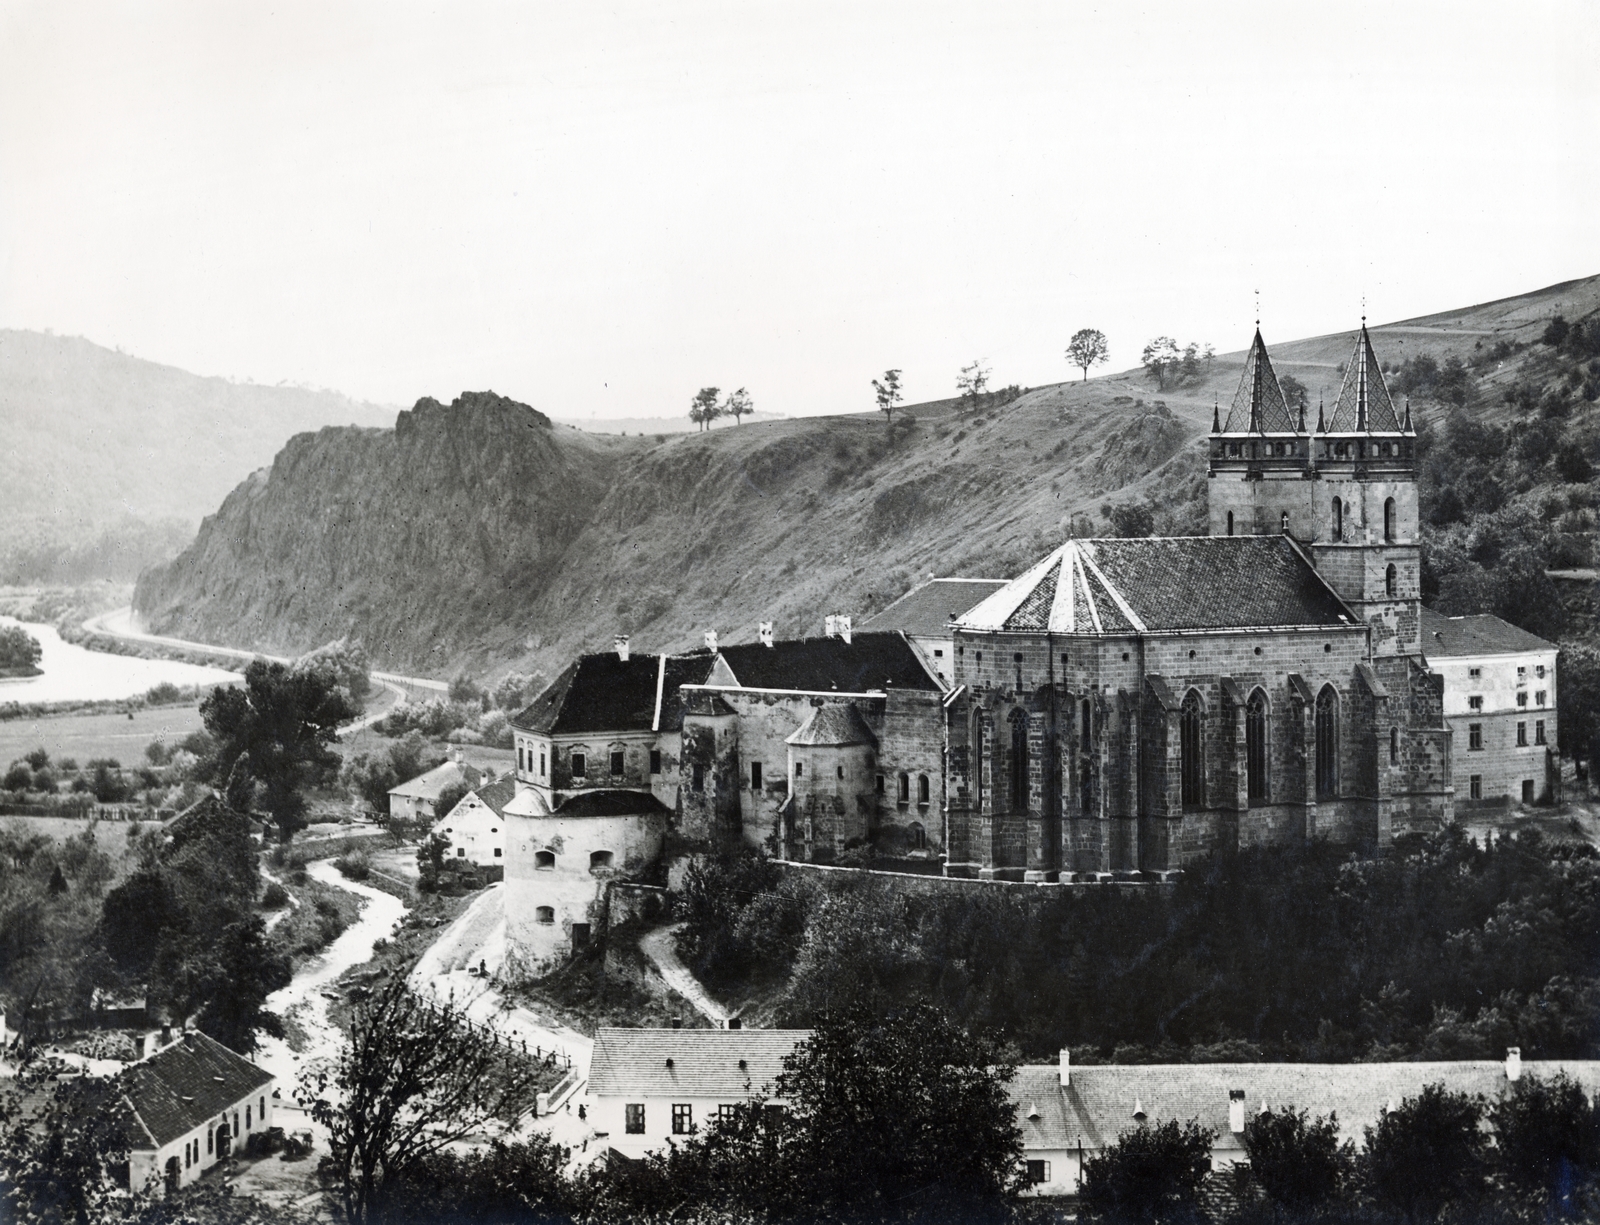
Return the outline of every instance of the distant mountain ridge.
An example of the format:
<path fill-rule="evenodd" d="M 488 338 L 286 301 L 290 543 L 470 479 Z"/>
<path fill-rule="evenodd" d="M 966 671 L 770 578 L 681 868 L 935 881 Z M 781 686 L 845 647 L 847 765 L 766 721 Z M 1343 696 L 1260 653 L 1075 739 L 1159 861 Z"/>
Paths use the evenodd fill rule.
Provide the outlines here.
<path fill-rule="evenodd" d="M 381 665 L 429 676 L 539 669 L 552 676 L 578 652 L 609 648 L 613 633 L 631 633 L 636 651 L 691 649 L 711 627 L 727 642 L 754 639 L 759 621 L 775 620 L 780 637 L 819 632 L 824 613 L 871 614 L 929 574 L 1009 578 L 1070 535 L 1106 534 L 1107 503 L 1153 502 L 1158 535 L 1204 533 L 1204 438 L 1216 403 L 1231 401 L 1243 367 L 1243 351 L 1221 354 L 1192 382 L 1160 392 L 1138 371 L 1047 387 L 965 414 L 954 400 L 907 406 L 917 423 L 892 435 L 876 414 L 796 418 L 668 436 L 622 437 L 554 427 L 539 412 L 490 393 L 467 393 L 447 407 L 424 399 L 390 430 L 328 429 L 294 438 L 273 464 L 233 491 L 184 555 L 141 576 L 134 605 L 152 631 L 289 655 L 349 633 L 363 638 Z M 1386 364 L 1425 352 L 1441 359 L 1510 341 L 1511 357 L 1476 366 L 1473 412 L 1494 413 L 1552 314 L 1584 315 L 1600 307 L 1600 276 L 1461 311 L 1372 329 L 1374 347 Z M 1353 333 L 1269 345 L 1278 375 L 1295 375 L 1311 389 L 1313 420 L 1318 387 L 1336 388 Z M 1419 402 L 1417 420 L 1438 419 L 1444 406 Z"/>

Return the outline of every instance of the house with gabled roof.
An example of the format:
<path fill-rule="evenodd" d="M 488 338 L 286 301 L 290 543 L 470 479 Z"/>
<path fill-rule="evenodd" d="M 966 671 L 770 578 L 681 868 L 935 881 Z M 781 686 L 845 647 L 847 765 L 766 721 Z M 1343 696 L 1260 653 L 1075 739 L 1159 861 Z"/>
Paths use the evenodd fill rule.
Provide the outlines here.
<path fill-rule="evenodd" d="M 504 868 L 505 840 L 504 810 L 516 793 L 515 777 L 507 776 L 492 783 L 482 784 L 460 799 L 434 826 L 431 832 L 451 843 L 447 855 L 487 868 Z"/>
<path fill-rule="evenodd" d="M 158 1188 L 170 1192 L 191 1184 L 254 1134 L 272 1127 L 274 1077 L 264 1069 L 201 1032 L 191 1030 L 123 1070 L 119 1081 L 133 1113 L 134 1130 L 130 1138 L 129 1173 L 132 1188 Z"/>
<path fill-rule="evenodd" d="M 436 810 L 438 800 L 448 789 L 458 786 L 476 788 L 485 781 L 482 772 L 465 762 L 462 748 L 456 746 L 449 759 L 413 779 L 407 780 L 388 792 L 390 818 L 399 821 L 419 821 L 431 825 L 439 815 Z"/>

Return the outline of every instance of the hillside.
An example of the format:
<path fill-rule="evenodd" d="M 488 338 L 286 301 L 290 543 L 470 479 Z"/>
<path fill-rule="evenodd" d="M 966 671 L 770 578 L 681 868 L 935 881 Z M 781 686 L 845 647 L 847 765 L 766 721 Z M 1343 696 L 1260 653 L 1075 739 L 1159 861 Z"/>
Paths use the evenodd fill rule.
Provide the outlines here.
<path fill-rule="evenodd" d="M 6 479 L 0 482 L 0 582 L 51 579 L 73 581 L 91 577 L 133 577 L 149 561 L 174 555 L 191 536 L 196 525 L 250 472 L 267 464 L 293 434 L 333 423 L 377 424 L 392 421 L 393 409 L 353 401 L 334 392 L 257 385 L 199 376 L 110 350 L 81 338 L 0 329 L 0 436 L 5 439 Z"/>
<path fill-rule="evenodd" d="M 828 611 L 867 615 L 930 573 L 1011 576 L 1070 532 L 1106 534 L 1106 504 L 1149 505 L 1158 533 L 1204 531 L 1204 437 L 1215 400 L 1230 401 L 1242 369 L 1243 351 L 1221 355 L 1194 381 L 1158 392 L 1140 371 L 1038 389 L 967 415 L 952 401 L 909 407 L 916 424 L 890 437 L 877 414 L 790 419 L 663 438 L 602 436 L 548 424 L 534 411 L 486 393 L 463 396 L 448 408 L 423 400 L 391 430 L 327 430 L 294 438 L 275 463 L 234 492 L 184 555 L 140 579 L 135 608 L 157 632 L 290 653 L 354 632 L 386 666 L 437 675 L 541 669 L 549 676 L 578 651 L 608 648 L 613 633 L 632 633 L 637 650 L 690 648 L 712 627 L 728 642 L 754 638 L 758 621 L 773 619 L 781 635 L 815 634 Z M 1544 359 L 1536 340 L 1553 313 L 1576 317 L 1600 306 L 1600 277 L 1505 301 L 1373 329 L 1380 360 L 1397 365 L 1418 353 L 1475 361 L 1468 408 L 1483 416 L 1505 415 L 1502 390 Z M 1333 398 L 1352 333 L 1272 345 L 1280 374 L 1291 374 Z M 1442 419 L 1448 406 L 1417 397 L 1419 419 Z M 1491 364 L 1485 356 L 1501 340 L 1522 348 Z"/>

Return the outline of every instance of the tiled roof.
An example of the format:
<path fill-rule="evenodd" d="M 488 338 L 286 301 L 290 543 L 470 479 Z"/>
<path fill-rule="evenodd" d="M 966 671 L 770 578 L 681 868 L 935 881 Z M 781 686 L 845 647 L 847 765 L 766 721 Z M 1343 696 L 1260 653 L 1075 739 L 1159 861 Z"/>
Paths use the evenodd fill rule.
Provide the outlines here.
<path fill-rule="evenodd" d="M 1556 650 L 1556 645 L 1490 614 L 1449 617 L 1424 606 L 1421 621 L 1423 651 L 1425 655 L 1441 657 L 1523 653 Z"/>
<path fill-rule="evenodd" d="M 516 788 L 514 775 L 508 775 L 494 782 L 477 788 L 475 793 L 481 801 L 498 815 L 503 815 L 506 806 L 515 794 Z"/>
<path fill-rule="evenodd" d="M 554 815 L 561 817 L 600 817 L 663 813 L 672 811 L 651 793 L 618 789 L 579 792 L 567 798 L 556 809 Z"/>
<path fill-rule="evenodd" d="M 805 722 L 785 740 L 787 744 L 805 746 L 877 745 L 877 738 L 853 703 L 843 702 L 815 707 Z"/>
<path fill-rule="evenodd" d="M 166 1144 L 207 1123 L 246 1098 L 260 1094 L 273 1082 L 273 1075 L 203 1033 L 188 1031 L 181 1038 L 123 1071 L 124 1092 L 156 1148 Z"/>
<path fill-rule="evenodd" d="M 733 1102 L 769 1088 L 783 1069 L 783 1060 L 812 1033 L 808 1030 L 698 1030 L 601 1027 L 596 1034 L 587 1087 L 590 1095 L 632 1099 L 655 1098 L 710 1098 Z"/>
<path fill-rule="evenodd" d="M 1309 626 L 1333 628 L 1360 624 L 1292 543 L 1280 536 L 1071 540 L 958 619 L 957 628 L 982 631 L 1043 631 L 1086 634 Z"/>
<path fill-rule="evenodd" d="M 1255 334 L 1238 388 L 1223 428 L 1224 432 L 1260 431 L 1265 432 L 1291 432 L 1296 430 L 1297 423 L 1287 404 L 1258 328 Z"/>
<path fill-rule="evenodd" d="M 467 787 L 475 789 L 480 785 L 483 776 L 478 769 L 465 763 L 451 760 L 445 762 L 421 775 L 390 790 L 390 795 L 429 800 L 437 799 L 446 789 L 459 783 L 464 783 Z"/>
<path fill-rule="evenodd" d="M 723 647 L 719 654 L 740 687 L 785 690 L 861 692 L 882 690 L 886 687 L 938 691 L 939 686 L 901 633 L 889 631 L 857 631 L 849 643 L 839 636 L 780 641 L 769 647 L 758 642 Z"/>
<path fill-rule="evenodd" d="M 1003 579 L 936 578 L 911 590 L 884 609 L 862 623 L 862 630 L 897 630 L 913 636 L 945 637 L 949 635 L 948 624 L 1006 583 Z"/>
<path fill-rule="evenodd" d="M 552 684 L 511 721 L 518 728 L 544 734 L 650 731 L 654 725 L 659 678 L 661 701 L 660 731 L 674 730 L 680 725 L 679 686 L 704 682 L 715 659 L 708 651 L 667 657 L 664 676 L 659 655 L 639 654 L 623 660 L 611 652 L 583 655 L 560 674 Z"/>
<path fill-rule="evenodd" d="M 1498 1097 L 1507 1087 L 1505 1063 L 1491 1061 L 1340 1064 L 1227 1064 L 1072 1066 L 1069 1087 L 1062 1090 L 1056 1065 L 1020 1066 L 1009 1088 L 1027 1149 L 1104 1148 L 1136 1124 L 1135 1109 L 1143 1110 L 1150 1124 L 1195 1119 L 1218 1134 L 1217 1148 L 1240 1147 L 1240 1139 L 1229 1130 L 1229 1092 L 1243 1090 L 1247 1121 L 1266 1107 L 1305 1109 L 1316 1115 L 1337 1114 L 1341 1137 L 1361 1143 L 1364 1128 L 1375 1123 L 1382 1111 L 1420 1093 L 1425 1086 L 1442 1082 L 1448 1090 Z M 1600 1061 L 1526 1061 L 1521 1074 L 1548 1079 L 1563 1071 L 1592 1097 L 1600 1088 Z"/>
<path fill-rule="evenodd" d="M 1402 427 L 1371 345 L 1366 326 L 1363 321 L 1331 418 L 1327 422 L 1327 432 L 1373 431 L 1384 432 L 1399 432 Z"/>

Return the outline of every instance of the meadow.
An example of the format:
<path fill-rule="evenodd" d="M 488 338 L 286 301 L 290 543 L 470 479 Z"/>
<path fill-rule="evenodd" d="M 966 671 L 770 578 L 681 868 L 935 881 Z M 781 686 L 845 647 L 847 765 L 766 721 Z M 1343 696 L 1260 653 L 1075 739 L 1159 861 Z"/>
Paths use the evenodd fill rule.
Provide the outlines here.
<path fill-rule="evenodd" d="M 0 721 L 0 768 L 36 748 L 45 748 L 53 761 L 68 757 L 82 762 L 101 757 L 115 758 L 125 766 L 143 763 L 145 746 L 158 739 L 170 746 L 202 727 L 197 703 L 140 709 L 127 713 L 68 714 Z"/>

